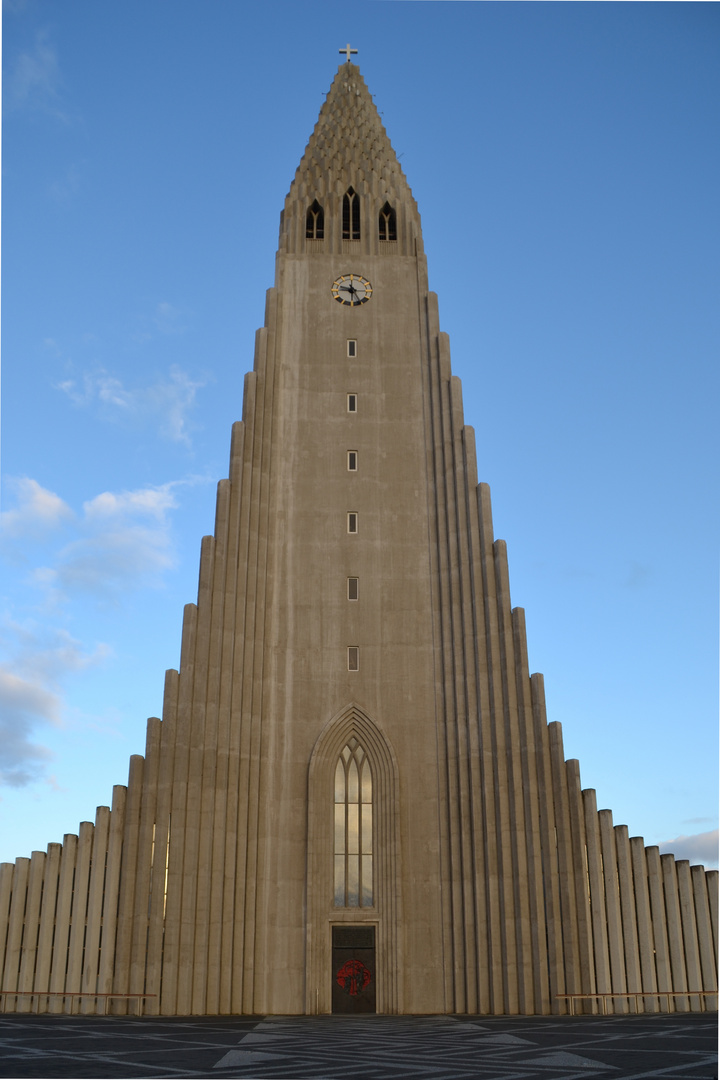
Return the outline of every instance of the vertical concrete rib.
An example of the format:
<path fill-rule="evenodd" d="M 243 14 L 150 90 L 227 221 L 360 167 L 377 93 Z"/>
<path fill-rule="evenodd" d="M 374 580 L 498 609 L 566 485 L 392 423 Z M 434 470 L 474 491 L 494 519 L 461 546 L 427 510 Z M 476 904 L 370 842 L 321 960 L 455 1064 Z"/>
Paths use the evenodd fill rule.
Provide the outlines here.
<path fill-rule="evenodd" d="M 717 990 L 717 973 L 713 958 L 713 939 L 705 871 L 702 866 L 690 866 L 701 966 L 702 988 L 707 991 Z M 714 1001 L 706 999 L 705 1006 L 708 1010 L 713 1008 L 717 1009 L 717 996 Z"/>
<path fill-rule="evenodd" d="M 12 894 L 12 883 L 15 867 L 13 863 L 0 863 L 0 989 L 4 987 L 4 975 L 6 951 L 8 936 L 10 909 Z M 6 1011 L 5 1002 L 5 997 L 0 997 L 0 1013 Z"/>
<path fill-rule="evenodd" d="M 673 854 L 662 854 L 660 860 L 665 902 L 665 907 L 672 979 L 672 987 L 674 991 L 684 991 L 688 988 L 678 886 L 677 872 L 675 858 Z M 679 1012 L 688 1012 L 689 1005 L 687 997 L 675 997 L 675 1009 Z"/>
<path fill-rule="evenodd" d="M 129 993 L 130 965 L 138 849 L 138 842 L 143 781 L 144 759 L 141 755 L 131 755 L 130 762 L 125 813 L 117 923 L 113 992 L 123 994 Z M 116 1015 L 127 1014 L 127 1002 L 121 999 L 112 1002 L 111 1012 Z"/>
<path fill-rule="evenodd" d="M 123 785 L 115 785 L 113 791 L 110 821 L 102 916 L 102 929 L 98 978 L 98 993 L 108 993 L 112 992 L 112 981 L 114 969 L 120 873 L 124 829 L 127 788 Z"/>
<path fill-rule="evenodd" d="M 578 939 L 578 919 L 573 860 L 573 838 L 569 800 L 568 784 L 565 764 L 561 725 L 557 722 L 551 722 L 547 729 L 551 764 L 557 848 L 557 871 L 559 879 L 562 936 L 566 993 L 581 993 L 580 968 L 580 957 Z"/>
<path fill-rule="evenodd" d="M 584 802 L 581 785 L 579 762 L 575 759 L 569 759 L 565 766 L 567 781 L 574 870 L 574 889 L 577 917 L 577 944 L 579 959 L 579 968 L 576 976 L 577 984 L 581 986 L 586 993 L 594 993 L 597 989 L 595 974 L 594 949 L 591 920 L 589 880 L 588 876 L 586 830 Z M 592 1012 L 596 1008 L 592 1003 L 588 1003 L 587 1008 Z"/>
<path fill-rule="evenodd" d="M 73 892 L 67 973 L 65 987 L 66 991 L 73 993 L 80 993 L 82 989 L 83 950 L 86 930 L 86 918 L 88 899 L 89 880 L 94 827 L 91 822 L 80 822 Z M 78 1009 L 77 999 L 66 999 L 64 1011 L 72 1013 Z"/>
<path fill-rule="evenodd" d="M 180 929 L 177 1007 L 179 1014 L 186 1015 L 194 1011 L 194 989 L 199 997 L 204 997 L 206 951 L 201 946 L 207 928 L 198 916 L 197 905 L 200 894 L 207 896 L 208 880 L 199 874 L 202 783 L 206 736 L 213 743 L 213 733 L 209 732 L 207 724 L 208 658 L 212 604 L 212 589 L 215 543 L 213 537 L 205 536 L 202 541 L 200 561 L 193 675 L 189 723 L 189 751 L 185 811 Z M 197 934 L 201 937 L 200 947 L 196 956 L 195 941 Z M 201 971 L 196 971 L 195 963 L 200 965 Z"/>
<path fill-rule="evenodd" d="M 46 992 L 49 988 L 50 967 L 52 954 L 56 907 L 58 896 L 58 882 L 62 845 L 58 843 L 49 843 L 44 873 L 41 911 L 37 951 L 37 960 L 34 983 L 34 989 L 40 994 Z M 37 1002 L 37 1010 L 41 1013 L 47 1012 L 48 998 L 39 998 Z M 3 944 L 0 933 L 0 966 L 2 956 Z M 0 898 L 0 911 L 2 911 L 2 902 Z"/>
<path fill-rule="evenodd" d="M 178 675 L 177 699 L 175 707 L 174 748 L 169 825 L 168 854 L 161 1001 L 161 1014 L 172 1015 L 177 1012 L 178 988 L 181 966 L 180 938 L 181 931 L 183 869 L 185 842 L 185 817 L 188 780 L 191 714 L 197 620 L 197 605 L 188 603 L 184 610 L 180 668 Z"/>
<path fill-rule="evenodd" d="M 438 819 L 440 899 L 442 916 L 442 970 L 444 1007 L 451 1011 L 455 1006 L 455 969 L 453 961 L 454 939 L 454 919 L 452 874 L 451 870 L 452 838 L 449 810 L 449 766 L 447 748 L 447 714 L 443 654 L 443 636 L 445 623 L 442 606 L 444 594 L 441 577 L 440 552 L 442 521 L 437 484 L 441 475 L 442 445 L 441 425 L 439 421 L 439 385 L 436 355 L 439 324 L 436 295 L 426 291 L 425 274 L 418 261 L 419 295 L 425 297 L 425 319 L 421 320 L 423 359 L 421 374 L 423 381 L 423 398 L 427 488 L 428 528 L 428 547 L 429 553 L 435 698 L 435 732 L 437 755 Z"/>
<path fill-rule="evenodd" d="M 539 813 L 540 846 L 542 881 L 545 915 L 544 919 L 547 932 L 547 954 L 550 1006 L 551 1012 L 563 1012 L 568 1008 L 565 1002 L 560 1003 L 557 996 L 566 993 L 566 984 L 563 960 L 563 942 L 557 836 L 553 798 L 553 785 L 543 676 L 535 672 L 530 679 L 531 691 L 532 715 L 537 751 L 536 759 Z"/>
<path fill-rule="evenodd" d="M 515 658 L 519 753 L 522 771 L 521 786 L 524 810 L 531 952 L 528 957 L 528 967 L 532 976 L 532 1013 L 549 1013 L 551 1009 L 548 957 L 548 944 L 543 886 L 538 779 L 538 754 L 532 708 L 532 694 L 527 651 L 527 641 L 524 608 L 515 608 L 512 612 L 512 621 Z"/>
<path fill-rule="evenodd" d="M 29 858 L 22 857 L 15 860 L 12 881 L 12 895 L 9 913 L 8 928 L 3 976 L 2 991 L 17 992 L 20 969 L 24 918 L 30 862 Z M 5 1011 L 15 1011 L 16 1001 L 11 997 L 5 997 Z"/>
<path fill-rule="evenodd" d="M 172 795 L 174 778 L 175 740 L 177 727 L 177 706 L 179 691 L 179 672 L 170 668 L 165 675 L 163 718 L 160 725 L 160 744 L 158 768 L 151 883 L 148 918 L 148 939 L 145 981 L 146 993 L 156 995 L 145 1002 L 145 1012 L 156 1016 L 161 1010 L 163 987 L 163 973 L 166 905 L 168 882 Z"/>
<path fill-rule="evenodd" d="M 66 989 L 65 982 L 68 957 L 74 874 L 77 855 L 78 836 L 72 834 L 65 834 L 62 847 L 58 888 L 58 897 L 55 918 L 55 930 L 49 989 L 53 994 L 48 1003 L 48 1013 L 59 1013 L 63 1012 L 63 1000 L 57 994 Z"/>
<path fill-rule="evenodd" d="M 98 991 L 97 981 L 98 977 L 104 884 L 105 879 L 110 817 L 110 810 L 107 806 L 97 807 L 92 849 L 90 876 L 88 890 L 88 901 L 82 979 L 82 992 L 91 996 L 82 1000 L 82 1013 L 93 1013 L 97 1010 L 94 996 Z"/>
<path fill-rule="evenodd" d="M 635 902 L 641 982 L 641 989 L 653 993 L 658 990 L 655 962 L 655 947 L 648 881 L 647 864 L 643 837 L 632 837 L 629 841 L 632 869 L 632 883 Z M 659 1007 L 657 998 L 647 998 L 644 1002 L 644 1012 L 657 1012 Z M 628 986 L 632 985 L 628 974 Z"/>
<path fill-rule="evenodd" d="M 146 993 L 146 971 L 148 959 L 149 920 L 156 826 L 159 763 L 161 739 L 161 720 L 152 716 L 147 722 L 145 756 L 139 817 L 135 884 L 131 934 L 130 967 L 128 984 L 130 993 Z"/>
<path fill-rule="evenodd" d="M 683 938 L 685 966 L 689 990 L 702 989 L 702 979 L 698 940 L 698 932 L 689 860 L 676 860 L 676 867 L 679 901 Z M 690 996 L 690 1010 L 696 1012 L 703 1010 L 703 1000 L 698 996 Z"/>
<path fill-rule="evenodd" d="M 663 884 L 659 850 L 658 846 L 649 846 L 645 850 L 647 864 L 648 886 L 652 919 L 657 979 L 657 988 L 659 992 L 673 989 Z M 674 1011 L 672 999 L 667 1003 L 660 999 L 660 1011 Z"/>
<path fill-rule="evenodd" d="M 604 809 L 598 812 L 598 818 L 601 846 L 610 965 L 612 990 L 624 994 L 627 990 L 622 922 L 616 841 L 611 811 Z M 613 1009 L 615 1013 L 624 1013 L 628 1011 L 627 1001 L 621 998 L 614 1001 Z"/>
<path fill-rule="evenodd" d="M 637 919 L 632 864 L 627 825 L 617 825 L 614 830 L 622 930 L 622 943 L 624 954 L 624 964 L 627 990 L 631 992 L 643 989 L 640 969 Z"/>
<path fill-rule="evenodd" d="M 26 899 L 20 969 L 18 981 L 18 990 L 29 994 L 33 989 L 39 929 L 41 899 L 46 856 L 44 852 L 36 851 L 31 855 Z M 32 1005 L 31 997 L 27 996 L 18 999 L 15 1010 L 20 1013 L 30 1012 Z"/>
<path fill-rule="evenodd" d="M 613 990 L 610 968 L 607 919 L 600 834 L 595 789 L 586 789 L 582 791 L 584 806 L 591 916 L 595 961 L 596 983 L 598 993 L 609 993 Z"/>

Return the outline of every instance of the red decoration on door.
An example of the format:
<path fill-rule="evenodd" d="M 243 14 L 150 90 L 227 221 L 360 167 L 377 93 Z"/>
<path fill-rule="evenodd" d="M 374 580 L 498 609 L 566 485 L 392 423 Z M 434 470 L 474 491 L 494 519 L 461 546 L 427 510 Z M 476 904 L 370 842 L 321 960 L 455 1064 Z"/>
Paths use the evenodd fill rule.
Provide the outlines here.
<path fill-rule="evenodd" d="M 352 996 L 356 996 L 369 985 L 371 978 L 371 972 L 367 969 L 363 963 L 357 960 L 348 960 L 339 969 L 336 976 L 336 981 L 346 992 Z"/>

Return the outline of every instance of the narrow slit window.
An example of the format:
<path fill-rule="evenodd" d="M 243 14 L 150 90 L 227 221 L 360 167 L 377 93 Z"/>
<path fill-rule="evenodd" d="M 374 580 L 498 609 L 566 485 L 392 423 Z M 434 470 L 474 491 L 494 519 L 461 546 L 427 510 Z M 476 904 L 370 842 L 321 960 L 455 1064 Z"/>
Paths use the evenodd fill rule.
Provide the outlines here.
<path fill-rule="evenodd" d="M 380 241 L 396 241 L 397 237 L 396 212 L 386 201 L 379 214 L 379 237 Z"/>
<path fill-rule="evenodd" d="M 359 197 L 351 186 L 343 197 L 342 224 L 342 238 L 348 240 L 360 240 L 360 216 Z"/>
<path fill-rule="evenodd" d="M 355 671 L 359 670 L 359 648 L 355 646 L 352 646 L 347 648 L 348 664 L 348 671 Z"/>
<path fill-rule="evenodd" d="M 357 340 L 353 339 L 347 339 L 347 356 L 353 358 L 357 356 Z"/>
<path fill-rule="evenodd" d="M 347 529 L 348 533 L 354 534 L 358 533 L 358 516 L 357 512 L 348 512 L 347 517 Z"/>
<path fill-rule="evenodd" d="M 368 758 L 354 735 L 343 749 L 337 761 L 334 780 L 334 907 L 373 907 L 373 781 Z"/>
<path fill-rule="evenodd" d="M 348 413 L 357 413 L 357 395 L 353 393 L 347 394 L 347 409 Z"/>
<path fill-rule="evenodd" d="M 357 577 L 349 577 L 347 580 L 347 596 L 349 601 L 357 601 L 359 598 L 359 588 L 358 590 L 359 580 Z"/>
<path fill-rule="evenodd" d="M 316 199 L 308 209 L 306 217 L 306 239 L 312 239 L 319 240 L 324 238 L 324 211 Z"/>
<path fill-rule="evenodd" d="M 348 471 L 357 471 L 358 467 L 358 455 L 357 451 L 352 450 L 347 452 L 347 465 Z"/>

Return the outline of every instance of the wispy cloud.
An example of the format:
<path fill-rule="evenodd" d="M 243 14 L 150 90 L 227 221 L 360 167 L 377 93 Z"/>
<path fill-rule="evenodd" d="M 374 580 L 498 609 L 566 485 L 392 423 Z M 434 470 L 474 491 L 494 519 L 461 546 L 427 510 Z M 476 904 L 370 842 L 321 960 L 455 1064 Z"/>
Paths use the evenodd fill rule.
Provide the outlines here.
<path fill-rule="evenodd" d="M 6 82 L 6 103 L 8 108 L 16 110 L 23 109 L 43 112 L 51 115 L 65 123 L 69 122 L 70 117 L 60 97 L 61 77 L 57 54 L 47 29 L 41 29 L 36 35 L 33 48 L 21 52 L 8 63 L 8 74 Z"/>
<path fill-rule="evenodd" d="M 187 373 L 176 367 L 172 367 L 167 378 L 143 387 L 127 388 L 122 381 L 102 368 L 83 374 L 80 379 L 69 379 L 57 385 L 78 408 L 94 408 L 102 417 L 111 421 L 132 421 L 138 423 L 155 422 L 162 437 L 191 446 L 189 414 L 196 404 L 196 392 L 206 385 L 206 379 L 192 379 Z"/>
<path fill-rule="evenodd" d="M 17 506 L 10 510 L 0 513 L 0 533 L 4 539 L 42 539 L 74 519 L 74 514 L 68 505 L 56 494 L 44 488 L 36 481 L 30 478 L 11 478 L 6 482 L 8 487 L 16 492 Z"/>
<path fill-rule="evenodd" d="M 682 835 L 658 845 L 662 854 L 671 853 L 675 855 L 676 859 L 689 860 L 693 863 L 701 863 L 711 868 L 718 866 L 719 830 L 716 829 L 692 835 Z"/>
<path fill-rule="evenodd" d="M 14 787 L 23 786 L 40 778 L 52 757 L 51 751 L 38 740 L 47 725 L 58 726 L 62 721 L 63 704 L 62 682 L 68 674 L 101 662 L 110 652 L 106 645 L 98 645 L 90 654 L 64 630 L 48 627 L 39 628 L 32 624 L 17 624 L 6 618 L 0 629 L 0 643 L 5 659 L 0 665 L 0 783 Z"/>

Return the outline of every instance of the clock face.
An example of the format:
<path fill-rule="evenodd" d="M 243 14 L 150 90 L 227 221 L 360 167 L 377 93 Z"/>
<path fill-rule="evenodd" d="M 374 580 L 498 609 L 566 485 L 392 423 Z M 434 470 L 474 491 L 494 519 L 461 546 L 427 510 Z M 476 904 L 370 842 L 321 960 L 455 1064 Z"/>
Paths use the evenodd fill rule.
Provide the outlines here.
<path fill-rule="evenodd" d="M 334 282 L 331 288 L 333 297 L 341 304 L 349 306 L 358 306 L 368 301 L 372 295 L 372 286 L 368 280 L 360 275 L 354 273 L 341 276 Z"/>

